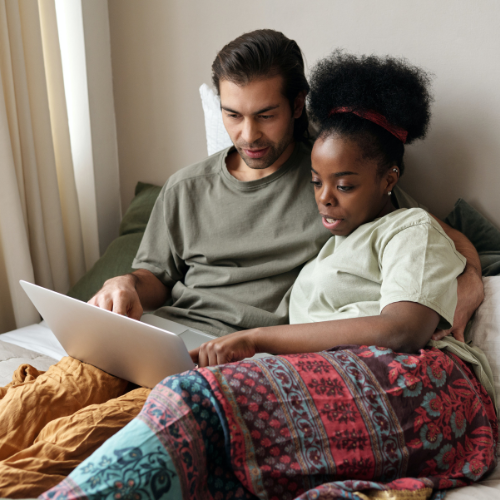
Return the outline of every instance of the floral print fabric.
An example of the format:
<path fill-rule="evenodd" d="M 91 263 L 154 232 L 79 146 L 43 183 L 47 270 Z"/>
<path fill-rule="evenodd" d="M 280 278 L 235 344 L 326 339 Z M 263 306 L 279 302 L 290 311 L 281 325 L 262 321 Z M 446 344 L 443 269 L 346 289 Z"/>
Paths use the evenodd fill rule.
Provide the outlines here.
<path fill-rule="evenodd" d="M 464 362 L 452 354 L 432 348 L 410 356 L 371 346 L 346 346 L 319 353 L 270 357 L 193 371 L 167 378 L 153 390 L 139 416 L 107 442 L 59 485 L 41 496 L 46 500 L 84 499 L 250 499 L 289 500 L 357 498 L 354 492 L 390 490 L 394 498 L 413 492 L 422 498 L 443 496 L 439 492 L 478 480 L 496 466 L 495 448 L 498 436 L 496 415 L 490 398 Z"/>

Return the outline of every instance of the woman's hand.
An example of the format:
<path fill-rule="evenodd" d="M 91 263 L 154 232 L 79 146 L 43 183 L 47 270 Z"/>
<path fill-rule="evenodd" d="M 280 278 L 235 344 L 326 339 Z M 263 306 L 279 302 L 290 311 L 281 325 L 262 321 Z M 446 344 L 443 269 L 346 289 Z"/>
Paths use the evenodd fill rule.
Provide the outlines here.
<path fill-rule="evenodd" d="M 205 343 L 189 352 L 194 363 L 198 364 L 199 367 L 214 366 L 226 363 L 238 361 L 254 356 L 257 352 L 255 340 L 255 330 L 247 330 L 236 332 L 214 340 Z"/>
<path fill-rule="evenodd" d="M 257 353 L 267 353 L 277 355 L 318 352 L 341 345 L 373 345 L 390 348 L 394 351 L 411 353 L 416 352 L 425 346 L 438 325 L 439 315 L 433 310 L 419 303 L 403 301 L 387 305 L 379 316 L 372 316 L 304 324 L 284 325 L 265 327 L 233 333 L 206 343 L 189 352 L 193 361 L 201 367 L 218 365 L 242 360 L 253 356 Z"/>

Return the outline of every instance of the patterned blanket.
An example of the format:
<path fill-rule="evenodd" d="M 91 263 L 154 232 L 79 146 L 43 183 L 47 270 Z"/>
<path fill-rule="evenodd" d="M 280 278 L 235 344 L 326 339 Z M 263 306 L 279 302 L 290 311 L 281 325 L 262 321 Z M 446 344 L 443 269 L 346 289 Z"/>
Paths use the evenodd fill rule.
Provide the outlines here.
<path fill-rule="evenodd" d="M 371 346 L 345 346 L 320 353 L 271 357 L 194 371 L 167 378 L 152 391 L 140 415 L 86 460 L 64 481 L 40 497 L 46 499 L 160 499 L 263 499 L 278 500 L 387 498 L 442 498 L 446 489 L 477 481 L 496 466 L 495 448 L 498 437 L 497 420 L 491 400 L 465 363 L 454 355 L 431 347 L 413 356 Z"/>

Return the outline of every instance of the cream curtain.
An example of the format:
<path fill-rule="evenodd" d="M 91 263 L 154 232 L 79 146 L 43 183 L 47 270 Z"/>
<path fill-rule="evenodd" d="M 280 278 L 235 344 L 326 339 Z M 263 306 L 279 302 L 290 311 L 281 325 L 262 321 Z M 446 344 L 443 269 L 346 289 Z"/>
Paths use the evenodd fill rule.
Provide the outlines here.
<path fill-rule="evenodd" d="M 0 0 L 0 275 L 0 333 L 39 321 L 39 316 L 17 282 L 22 279 L 65 293 L 85 271 L 82 232 L 74 176 L 54 0 Z"/>

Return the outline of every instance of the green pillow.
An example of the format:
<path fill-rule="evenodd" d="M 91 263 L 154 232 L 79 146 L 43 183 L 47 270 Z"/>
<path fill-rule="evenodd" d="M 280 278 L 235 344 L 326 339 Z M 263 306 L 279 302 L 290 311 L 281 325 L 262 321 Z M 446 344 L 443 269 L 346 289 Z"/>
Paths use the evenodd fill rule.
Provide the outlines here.
<path fill-rule="evenodd" d="M 481 263 L 482 271 L 483 276 L 492 276 L 500 274 L 500 232 L 496 227 L 465 201 L 459 198 L 450 214 L 446 217 L 445 222 L 462 233 L 467 236 L 478 252 Z"/>
<path fill-rule="evenodd" d="M 68 292 L 68 296 L 84 301 L 88 301 L 102 286 L 107 279 L 132 272 L 132 262 L 137 252 L 154 204 L 162 187 L 139 182 L 136 187 L 134 197 L 121 222 L 119 232 L 120 236 L 112 241 L 103 255 L 94 265 Z"/>
<path fill-rule="evenodd" d="M 144 233 L 145 229 L 150 217 L 154 205 L 161 190 L 160 186 L 138 182 L 135 189 L 135 196 L 131 202 L 121 222 L 119 229 L 119 236 L 134 233 Z"/>

